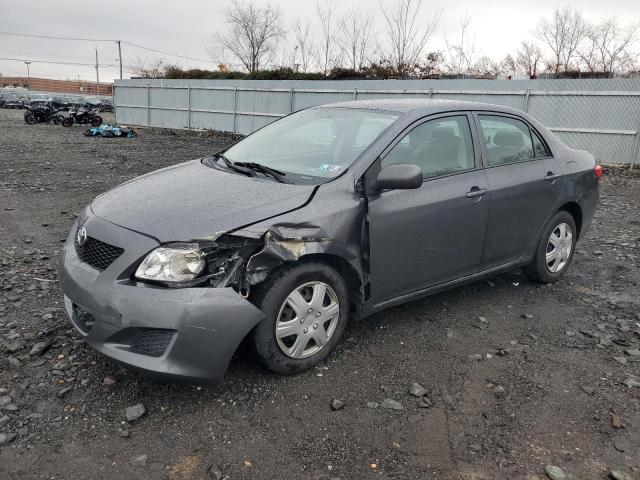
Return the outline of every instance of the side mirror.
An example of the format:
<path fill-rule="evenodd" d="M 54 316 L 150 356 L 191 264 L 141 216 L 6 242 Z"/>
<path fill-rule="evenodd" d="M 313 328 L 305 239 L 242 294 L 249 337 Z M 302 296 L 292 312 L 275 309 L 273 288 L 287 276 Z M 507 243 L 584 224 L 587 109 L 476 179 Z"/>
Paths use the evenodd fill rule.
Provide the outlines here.
<path fill-rule="evenodd" d="M 417 189 L 423 184 L 423 174 L 422 170 L 419 166 L 410 164 L 392 164 L 383 168 L 380 172 L 375 182 L 375 188 L 379 190 L 390 189 Z"/>

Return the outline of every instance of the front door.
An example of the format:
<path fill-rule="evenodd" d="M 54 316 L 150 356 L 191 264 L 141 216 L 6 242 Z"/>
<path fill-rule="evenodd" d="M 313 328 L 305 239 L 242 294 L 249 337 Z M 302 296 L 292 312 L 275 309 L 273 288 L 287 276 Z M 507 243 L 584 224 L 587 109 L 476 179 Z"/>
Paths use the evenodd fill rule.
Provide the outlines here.
<path fill-rule="evenodd" d="M 489 212 L 488 185 L 484 171 L 480 167 L 480 156 L 470 129 L 470 117 L 464 113 L 430 119 L 414 126 L 384 154 L 378 167 L 383 168 L 390 164 L 417 164 L 423 169 L 424 179 L 422 186 L 415 190 L 392 190 L 369 194 L 369 220 L 371 283 L 371 296 L 376 303 L 476 273 L 480 263 Z"/>
<path fill-rule="evenodd" d="M 484 147 L 487 178 L 491 192 L 491 210 L 487 232 L 486 246 L 480 270 L 486 270 L 516 261 L 523 256 L 536 240 L 539 233 L 554 210 L 562 192 L 564 178 L 555 159 L 539 135 L 525 122 L 517 117 L 485 114 L 478 114 L 476 117 L 484 139 Z"/>

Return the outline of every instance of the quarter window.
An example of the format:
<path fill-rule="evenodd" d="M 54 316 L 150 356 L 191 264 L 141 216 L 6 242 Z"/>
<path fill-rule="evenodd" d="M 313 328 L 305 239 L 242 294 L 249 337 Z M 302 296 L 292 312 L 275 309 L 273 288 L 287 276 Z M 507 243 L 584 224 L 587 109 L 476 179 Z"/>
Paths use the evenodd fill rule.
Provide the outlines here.
<path fill-rule="evenodd" d="M 551 156 L 551 155 L 548 149 L 537 133 L 532 130 L 532 135 L 534 150 L 534 154 L 536 158 L 542 158 Z"/>
<path fill-rule="evenodd" d="M 496 116 L 480 115 L 479 117 L 488 154 L 488 161 L 490 166 L 500 165 L 518 162 L 529 159 L 535 158 L 533 145 L 528 125 L 522 121 L 512 118 Z"/>
<path fill-rule="evenodd" d="M 435 119 L 423 123 L 417 126 L 404 136 L 382 160 L 382 167 L 392 164 L 414 164 L 421 167 L 425 178 L 449 174 L 474 168 L 474 159 L 472 139 L 469 123 L 466 116 L 462 115 Z"/>

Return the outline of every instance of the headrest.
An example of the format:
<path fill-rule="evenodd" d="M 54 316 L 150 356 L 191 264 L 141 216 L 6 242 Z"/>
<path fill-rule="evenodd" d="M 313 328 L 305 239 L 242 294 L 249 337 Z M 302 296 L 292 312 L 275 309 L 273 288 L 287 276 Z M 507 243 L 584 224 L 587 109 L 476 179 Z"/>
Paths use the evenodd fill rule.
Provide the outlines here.
<path fill-rule="evenodd" d="M 457 136 L 454 129 L 450 127 L 437 127 L 432 131 L 431 136 L 432 140 L 437 141 L 451 142 L 456 140 Z"/>
<path fill-rule="evenodd" d="M 500 146 L 509 147 L 520 147 L 524 146 L 523 137 L 522 133 L 514 131 L 503 130 L 494 134 L 493 143 Z"/>

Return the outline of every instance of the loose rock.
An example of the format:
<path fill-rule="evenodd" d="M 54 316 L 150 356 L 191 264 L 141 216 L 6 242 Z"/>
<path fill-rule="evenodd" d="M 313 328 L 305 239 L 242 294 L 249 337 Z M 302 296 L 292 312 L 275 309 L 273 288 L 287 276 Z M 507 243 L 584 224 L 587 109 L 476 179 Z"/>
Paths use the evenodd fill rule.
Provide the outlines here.
<path fill-rule="evenodd" d="M 413 383 L 410 388 L 409 391 L 410 394 L 417 397 L 422 397 L 428 393 L 428 392 L 424 387 L 417 383 Z"/>
<path fill-rule="evenodd" d="M 29 353 L 30 356 L 40 356 L 44 354 L 50 347 L 51 343 L 48 341 L 42 341 L 44 342 L 39 342 L 33 345 Z"/>
<path fill-rule="evenodd" d="M 567 477 L 561 468 L 556 466 L 551 465 L 547 465 L 545 469 L 545 472 L 548 478 L 552 480 L 565 480 L 568 478 Z"/>
<path fill-rule="evenodd" d="M 125 413 L 126 420 L 129 422 L 137 421 L 139 419 L 147 412 L 143 404 L 136 404 L 138 405 L 131 406 L 126 408 Z"/>
<path fill-rule="evenodd" d="M 383 400 L 383 401 L 380 405 L 381 407 L 386 409 L 403 410 L 404 408 L 401 403 L 395 400 L 390 398 L 387 398 Z"/>
<path fill-rule="evenodd" d="M 0 433 L 0 446 L 5 445 L 11 442 L 17 437 L 17 433 L 7 433 L 9 434 Z"/>
<path fill-rule="evenodd" d="M 339 399 L 333 398 L 330 403 L 330 407 L 333 411 L 337 411 L 341 410 L 346 406 L 345 402 Z"/>
<path fill-rule="evenodd" d="M 138 455 L 131 458 L 130 463 L 135 466 L 144 466 L 147 464 L 148 456 L 149 455 L 143 454 L 142 455 Z"/>

